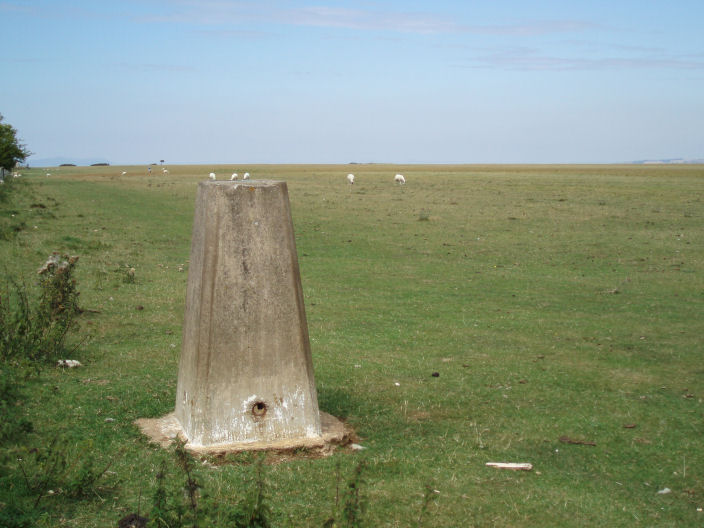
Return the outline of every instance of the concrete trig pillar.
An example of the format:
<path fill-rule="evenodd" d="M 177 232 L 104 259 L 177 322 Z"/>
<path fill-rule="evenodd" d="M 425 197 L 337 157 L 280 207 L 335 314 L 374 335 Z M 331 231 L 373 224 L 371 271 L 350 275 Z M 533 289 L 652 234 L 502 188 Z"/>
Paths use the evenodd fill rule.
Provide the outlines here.
<path fill-rule="evenodd" d="M 199 184 L 195 212 L 175 413 L 190 444 L 194 446 L 320 438 L 321 428 L 297 256 L 286 183 L 270 181 L 251 181 L 245 184 L 229 182 L 203 182 Z"/>
<path fill-rule="evenodd" d="M 144 431 L 157 440 L 180 433 L 187 441 L 187 448 L 198 451 L 217 451 L 270 448 L 311 447 L 342 441 L 345 429 L 335 418 L 319 412 L 297 255 L 286 183 L 264 180 L 251 180 L 247 182 L 209 181 L 199 183 L 196 201 L 175 412 L 160 419 L 137 421 Z"/>

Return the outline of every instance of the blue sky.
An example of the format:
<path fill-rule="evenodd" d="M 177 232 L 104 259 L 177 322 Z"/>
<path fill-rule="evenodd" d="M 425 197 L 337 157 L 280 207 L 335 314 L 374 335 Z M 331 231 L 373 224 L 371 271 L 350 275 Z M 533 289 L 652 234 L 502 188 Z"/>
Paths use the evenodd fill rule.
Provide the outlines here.
<path fill-rule="evenodd" d="M 336 163 L 359 162 L 425 163 L 601 163 L 664 158 L 704 158 L 704 1 L 516 1 L 394 1 L 276 0 L 266 1 L 188 0 L 90 1 L 0 0 L 2 39 L 0 47 L 0 111 L 35 155 L 29 161 L 60 157 L 73 160 L 104 160 L 114 164 L 147 163 L 165 159 L 167 163 Z"/>

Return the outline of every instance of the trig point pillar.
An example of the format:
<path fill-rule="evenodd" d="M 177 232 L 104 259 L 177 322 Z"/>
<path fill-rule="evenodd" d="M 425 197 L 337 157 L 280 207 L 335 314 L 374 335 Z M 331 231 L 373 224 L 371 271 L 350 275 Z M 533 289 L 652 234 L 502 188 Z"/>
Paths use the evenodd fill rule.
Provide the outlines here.
<path fill-rule="evenodd" d="M 266 180 L 251 180 L 247 182 L 213 181 L 200 182 L 197 193 L 188 279 L 182 349 L 178 376 L 175 416 L 191 449 L 293 447 L 322 444 L 322 434 L 303 297 L 286 183 Z"/>

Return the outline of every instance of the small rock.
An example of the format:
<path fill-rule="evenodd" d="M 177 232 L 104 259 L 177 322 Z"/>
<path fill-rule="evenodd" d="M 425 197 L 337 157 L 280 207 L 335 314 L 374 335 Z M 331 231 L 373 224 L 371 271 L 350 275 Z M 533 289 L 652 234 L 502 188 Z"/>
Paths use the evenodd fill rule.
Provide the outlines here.
<path fill-rule="evenodd" d="M 432 375 L 432 377 L 438 377 L 440 376 L 439 372 L 433 372 Z"/>
<path fill-rule="evenodd" d="M 398 382 L 394 382 L 394 385 L 398 387 L 400 386 L 400 383 Z"/>
<path fill-rule="evenodd" d="M 111 423 L 116 421 L 114 420 L 116 419 L 108 417 L 107 419 L 106 417 L 104 421 L 107 423 Z"/>
<path fill-rule="evenodd" d="M 671 493 L 671 489 L 666 487 L 657 492 L 657 494 L 667 494 Z"/>
<path fill-rule="evenodd" d="M 367 449 L 367 448 L 361 445 L 355 443 L 351 443 L 349 447 L 353 450 L 357 450 L 358 451 L 362 450 Z"/>

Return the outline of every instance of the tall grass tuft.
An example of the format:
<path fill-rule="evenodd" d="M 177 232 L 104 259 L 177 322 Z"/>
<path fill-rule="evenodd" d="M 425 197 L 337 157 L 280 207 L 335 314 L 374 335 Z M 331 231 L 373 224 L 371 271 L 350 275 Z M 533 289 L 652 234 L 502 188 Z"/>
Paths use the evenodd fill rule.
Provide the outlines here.
<path fill-rule="evenodd" d="M 362 475 L 366 465 L 366 461 L 362 460 L 355 467 L 350 477 L 347 482 L 343 494 L 343 501 L 341 512 L 339 507 L 340 497 L 339 491 L 341 478 L 340 464 L 338 463 L 336 471 L 337 482 L 336 487 L 335 510 L 332 516 L 323 524 L 323 528 L 361 528 L 366 526 L 364 513 L 366 512 L 367 504 L 366 499 L 362 493 L 361 489 L 365 483 Z"/>

